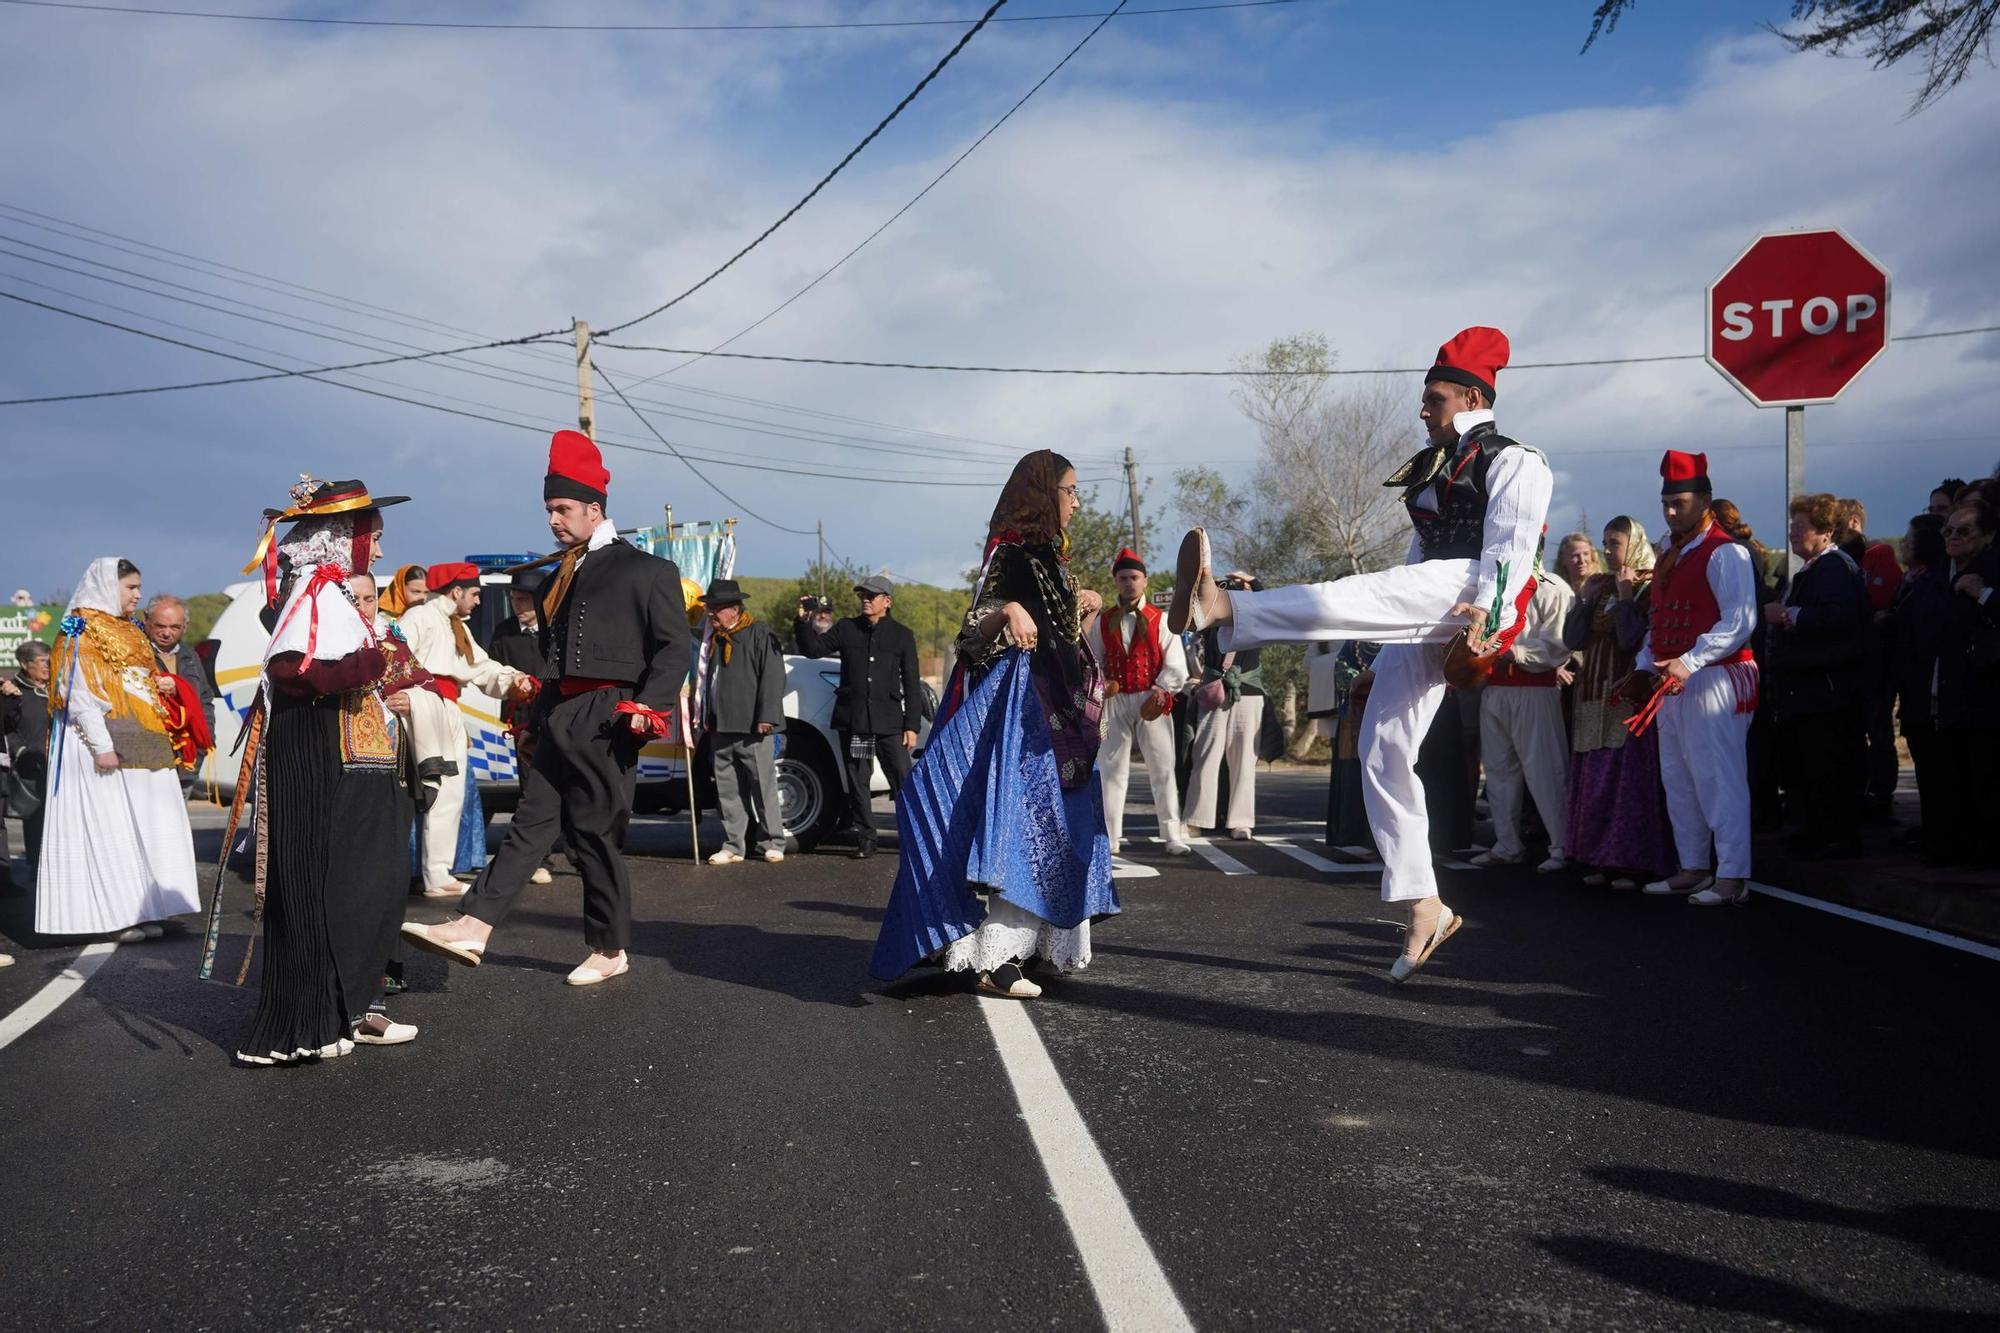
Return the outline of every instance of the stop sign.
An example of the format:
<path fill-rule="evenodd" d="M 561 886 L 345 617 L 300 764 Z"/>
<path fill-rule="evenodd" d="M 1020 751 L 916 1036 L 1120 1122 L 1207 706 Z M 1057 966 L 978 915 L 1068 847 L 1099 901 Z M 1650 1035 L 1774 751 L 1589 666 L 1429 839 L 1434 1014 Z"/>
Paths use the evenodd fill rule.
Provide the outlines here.
<path fill-rule="evenodd" d="M 1707 361 L 1758 407 L 1831 403 L 1885 347 L 1888 335 L 1889 279 L 1887 271 L 1841 231 L 1831 229 L 1762 234 L 1707 288 Z"/>

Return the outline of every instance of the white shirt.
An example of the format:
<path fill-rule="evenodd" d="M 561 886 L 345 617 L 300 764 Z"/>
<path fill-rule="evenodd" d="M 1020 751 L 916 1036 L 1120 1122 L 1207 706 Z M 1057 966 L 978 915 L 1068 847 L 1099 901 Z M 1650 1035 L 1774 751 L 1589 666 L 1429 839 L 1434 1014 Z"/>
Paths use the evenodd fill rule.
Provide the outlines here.
<path fill-rule="evenodd" d="M 1170 632 L 1163 614 L 1158 621 L 1159 645 L 1162 651 L 1161 665 L 1153 683 L 1155 688 L 1176 692 L 1188 679 L 1186 656 L 1180 637 Z M 1103 661 L 1106 626 L 1115 616 L 1120 626 L 1119 632 L 1121 643 L 1129 647 L 1136 629 L 1137 617 L 1126 613 L 1114 601 L 1098 618 L 1096 632 L 1099 638 L 1099 658 Z"/>
<path fill-rule="evenodd" d="M 467 633 L 473 657 L 468 661 L 458 653 L 451 622 L 454 618 L 450 598 L 442 592 L 404 613 L 399 622 L 411 652 L 420 664 L 434 675 L 450 679 L 498 698 L 510 688 L 517 673 L 491 659 L 480 644 Z"/>

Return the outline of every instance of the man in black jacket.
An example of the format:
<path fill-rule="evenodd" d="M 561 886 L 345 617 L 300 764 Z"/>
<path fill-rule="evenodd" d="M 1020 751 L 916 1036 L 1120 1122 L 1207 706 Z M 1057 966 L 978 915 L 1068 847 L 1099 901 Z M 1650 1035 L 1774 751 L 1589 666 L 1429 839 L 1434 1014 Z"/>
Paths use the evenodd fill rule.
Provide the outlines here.
<path fill-rule="evenodd" d="M 1804 561 L 1782 601 L 1765 606 L 1773 713 L 1790 772 L 1789 790 L 1799 799 L 1803 828 L 1791 843 L 1794 853 L 1811 858 L 1858 855 L 1862 792 L 1859 784 L 1864 744 L 1864 639 L 1871 627 L 1864 579 L 1856 562 L 1834 543 L 1839 514 L 1834 496 L 1805 494 L 1792 501 L 1789 533 L 1792 552 Z"/>
<path fill-rule="evenodd" d="M 838 654 L 842 673 L 831 723 L 840 735 L 846 771 L 851 821 L 859 835 L 854 857 L 861 860 L 875 853 L 876 837 L 872 811 L 872 760 L 879 760 L 893 798 L 909 770 L 921 716 L 921 686 L 914 633 L 891 616 L 893 585 L 886 577 L 871 574 L 854 585 L 860 614 L 837 622 L 824 634 L 811 624 L 811 598 L 800 598 L 794 636 L 801 654 L 818 659 Z"/>
<path fill-rule="evenodd" d="M 583 880 L 586 939 L 593 953 L 566 978 L 571 985 L 594 985 L 629 971 L 630 887 L 621 842 L 633 799 L 638 753 L 648 738 L 665 731 L 689 671 L 689 636 L 678 568 L 621 541 L 604 511 L 610 477 L 593 442 L 575 431 L 562 431 L 553 438 L 544 494 L 551 532 L 565 549 L 541 599 L 540 645 L 550 664 L 537 703 L 538 744 L 507 839 L 460 903 L 465 914 L 434 926 L 406 922 L 402 932 L 418 947 L 476 967 L 489 938 L 562 832 Z"/>
<path fill-rule="evenodd" d="M 744 609 L 745 595 L 733 578 L 717 578 L 703 597 L 714 635 L 709 654 L 706 704 L 718 807 L 724 827 L 725 845 L 707 859 L 712 866 L 742 863 L 751 848 L 749 836 L 753 818 L 762 836 L 762 859 L 772 863 L 783 862 L 785 835 L 777 786 L 773 734 L 783 725 L 784 655 L 775 632 Z"/>
<path fill-rule="evenodd" d="M 539 595 L 546 581 L 546 574 L 540 569 L 517 571 L 512 577 L 508 593 L 510 614 L 494 628 L 485 647 L 491 659 L 538 682 L 548 673 L 548 663 L 542 649 Z M 535 723 L 539 711 L 535 698 L 501 700 L 501 719 L 508 727 L 515 743 L 517 775 L 524 775 L 532 767 L 536 744 Z M 546 862 L 531 874 L 532 884 L 551 884 L 554 875 Z M 552 851 L 567 851 L 559 837 Z"/>

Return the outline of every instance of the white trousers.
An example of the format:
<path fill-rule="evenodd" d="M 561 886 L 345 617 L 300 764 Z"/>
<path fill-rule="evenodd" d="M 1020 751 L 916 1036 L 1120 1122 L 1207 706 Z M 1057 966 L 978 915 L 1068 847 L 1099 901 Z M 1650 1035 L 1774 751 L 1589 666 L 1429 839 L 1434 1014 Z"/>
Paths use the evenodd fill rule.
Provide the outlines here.
<path fill-rule="evenodd" d="M 1437 896 L 1425 794 L 1415 768 L 1419 750 L 1445 695 L 1444 644 L 1386 644 L 1374 661 L 1375 682 L 1364 708 L 1358 744 L 1362 770 L 1363 803 L 1384 867 L 1381 895 L 1387 901 L 1407 901 Z"/>
<path fill-rule="evenodd" d="M 1121 841 L 1126 793 L 1129 779 L 1131 741 L 1135 732 L 1145 761 L 1163 840 L 1178 839 L 1180 816 L 1173 737 L 1168 714 L 1146 723 L 1139 714 L 1150 692 L 1115 695 L 1106 701 L 1106 732 L 1098 756 L 1108 838 L 1114 843 Z"/>
<path fill-rule="evenodd" d="M 1681 869 L 1707 871 L 1711 866 L 1711 840 L 1714 848 L 1714 874 L 1723 879 L 1749 879 L 1752 864 L 1750 800 L 1747 775 L 1747 737 L 1752 715 L 1736 711 L 1738 694 L 1730 673 L 1722 667 L 1707 667 L 1693 673 L 1680 694 L 1664 698 L 1655 721 L 1659 731 L 1661 777 Z"/>
<path fill-rule="evenodd" d="M 1219 640 L 1224 650 L 1280 643 L 1331 640 L 1375 641 L 1385 645 L 1373 664 L 1376 680 L 1364 710 L 1359 740 L 1364 804 L 1384 866 L 1382 897 L 1390 902 L 1437 896 L 1424 792 L 1415 770 L 1419 748 L 1443 700 L 1445 645 L 1463 625 L 1446 619 L 1452 606 L 1476 597 L 1477 561 L 1463 559 L 1428 561 L 1325 583 L 1230 594 L 1233 624 L 1222 628 Z M 1495 632 L 1513 625 L 1519 610 L 1510 601 Z"/>
<path fill-rule="evenodd" d="M 449 887 L 454 881 L 452 873 L 464 804 L 464 787 L 468 756 L 468 740 L 456 705 L 440 700 L 449 710 L 449 724 L 412 728 L 419 761 L 439 757 L 456 766 L 455 774 L 444 777 L 431 808 L 424 814 L 421 842 L 422 877 L 425 888 Z"/>
<path fill-rule="evenodd" d="M 1530 793 L 1550 838 L 1550 856 L 1561 857 L 1564 853 L 1570 753 L 1561 708 L 1559 688 L 1489 686 L 1481 692 L 1481 757 L 1495 831 L 1493 855 L 1516 860 L 1524 852 L 1520 830 L 1523 792 Z"/>
<path fill-rule="evenodd" d="M 1446 619 L 1451 606 L 1476 596 L 1477 561 L 1468 559 L 1427 561 L 1324 583 L 1294 585 L 1260 592 L 1231 592 L 1232 624 L 1221 628 L 1219 640 L 1224 651 L 1274 644 L 1335 640 L 1357 640 L 1393 644 L 1446 643 L 1464 624 Z M 1511 604 L 1503 608 L 1500 625 L 1488 627 L 1494 633 L 1511 626 L 1518 612 Z"/>
<path fill-rule="evenodd" d="M 1255 823 L 1256 742 L 1267 702 L 1263 696 L 1244 695 L 1232 706 L 1219 710 L 1203 710 L 1195 729 L 1185 815 L 1189 824 L 1203 828 L 1216 828 L 1215 807 L 1221 765 L 1227 760 L 1230 776 L 1230 798 L 1223 827 L 1250 829 Z"/>

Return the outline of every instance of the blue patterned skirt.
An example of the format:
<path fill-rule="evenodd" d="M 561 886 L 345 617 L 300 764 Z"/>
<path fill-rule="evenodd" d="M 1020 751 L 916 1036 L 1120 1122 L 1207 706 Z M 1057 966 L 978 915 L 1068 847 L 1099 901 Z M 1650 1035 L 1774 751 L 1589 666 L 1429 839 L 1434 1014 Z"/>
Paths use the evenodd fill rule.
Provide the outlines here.
<path fill-rule="evenodd" d="M 1029 653 L 1011 649 L 966 693 L 962 704 L 937 720 L 924 753 L 905 781 L 898 796 L 899 867 L 870 968 L 876 977 L 890 980 L 978 928 L 986 913 L 978 894 L 982 890 L 1065 930 L 1118 911 L 1099 784 L 1095 774 L 1074 791 L 1063 791 L 1050 728 L 1032 678 Z"/>

